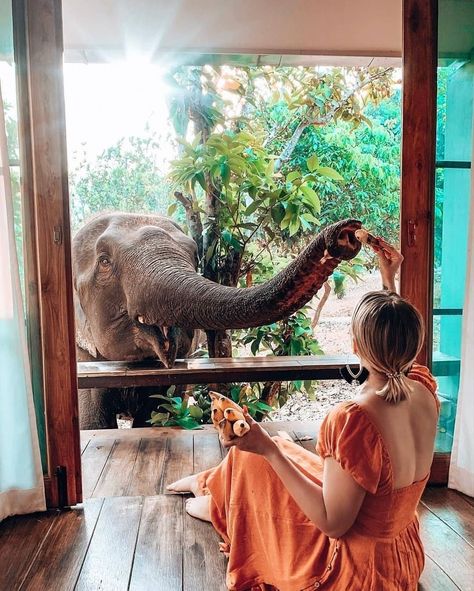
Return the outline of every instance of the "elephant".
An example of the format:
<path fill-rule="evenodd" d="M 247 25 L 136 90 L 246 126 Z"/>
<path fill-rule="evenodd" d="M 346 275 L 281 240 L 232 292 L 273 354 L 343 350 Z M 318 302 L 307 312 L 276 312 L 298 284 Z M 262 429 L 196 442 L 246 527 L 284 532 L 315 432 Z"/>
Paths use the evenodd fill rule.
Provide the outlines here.
<path fill-rule="evenodd" d="M 361 244 L 354 234 L 362 226 L 358 220 L 348 219 L 328 226 L 282 271 L 265 283 L 246 288 L 224 286 L 206 279 L 197 272 L 197 244 L 170 218 L 156 214 L 105 213 L 92 218 L 75 235 L 72 245 L 72 259 L 77 351 L 79 360 L 114 360 L 137 361 L 156 358 L 166 367 L 172 367 L 176 358 L 186 357 L 192 348 L 194 332 L 199 328 L 205 331 L 246 328 L 269 324 L 288 316 L 308 302 L 342 260 L 349 260 L 358 254 Z M 83 429 L 116 427 L 115 413 L 125 410 L 135 416 L 134 426 L 143 426 L 151 411 L 149 398 L 131 391 L 81 390 L 79 394 L 80 424 Z"/>

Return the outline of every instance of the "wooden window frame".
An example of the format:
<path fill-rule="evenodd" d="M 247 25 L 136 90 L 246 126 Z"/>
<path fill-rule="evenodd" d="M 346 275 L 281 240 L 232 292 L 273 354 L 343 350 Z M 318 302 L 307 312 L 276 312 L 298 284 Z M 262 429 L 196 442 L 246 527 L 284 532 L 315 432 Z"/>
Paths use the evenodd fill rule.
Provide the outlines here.
<path fill-rule="evenodd" d="M 418 361 L 431 367 L 432 359 L 433 312 L 433 267 L 434 197 L 436 133 L 438 35 L 438 0 L 403 0 L 403 79 L 402 126 L 401 207 L 401 252 L 405 256 L 400 279 L 400 290 L 402 295 L 408 299 L 420 310 L 425 323 L 426 339 Z"/>
<path fill-rule="evenodd" d="M 73 505 L 81 501 L 81 470 L 74 321 L 73 310 L 70 231 L 62 61 L 63 55 L 61 0 L 12 0 L 14 45 L 17 80 L 20 156 L 23 212 L 25 227 L 25 273 L 26 277 L 30 347 L 33 369 L 42 375 L 48 467 L 45 476 L 46 501 L 49 507 Z"/>
<path fill-rule="evenodd" d="M 400 281 L 400 293 L 412 302 L 420 311 L 424 319 L 426 335 L 424 345 L 419 357 L 421 363 L 432 366 L 433 325 L 434 224 L 436 144 L 438 38 L 438 0 L 403 0 L 403 112 L 401 187 L 401 250 L 404 257 Z M 429 483 L 447 484 L 451 453 L 435 452 Z"/>

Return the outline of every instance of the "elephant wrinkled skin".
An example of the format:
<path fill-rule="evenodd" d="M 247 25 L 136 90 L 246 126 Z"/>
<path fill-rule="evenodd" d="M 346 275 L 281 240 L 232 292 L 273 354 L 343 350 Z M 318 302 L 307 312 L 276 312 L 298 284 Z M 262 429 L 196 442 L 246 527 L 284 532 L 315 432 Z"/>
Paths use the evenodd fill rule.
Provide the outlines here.
<path fill-rule="evenodd" d="M 191 350 L 195 329 L 218 330 L 253 327 L 268 324 L 287 317 L 309 301 L 340 262 L 355 257 L 361 246 L 354 233 L 362 224 L 356 220 L 345 220 L 327 227 L 281 272 L 266 283 L 248 288 L 235 288 L 223 286 L 208 280 L 197 273 L 197 250 L 194 241 L 183 233 L 178 225 L 165 216 L 116 213 L 98 215 L 83 226 L 73 239 L 73 270 L 76 335 L 79 359 L 138 360 L 157 358 L 167 367 L 171 367 L 177 357 L 185 357 Z M 80 392 L 81 428 L 99 428 L 115 426 L 115 414 L 124 410 L 141 418 L 133 424 L 143 424 L 151 403 L 145 397 L 131 393 L 103 390 L 84 391 Z"/>

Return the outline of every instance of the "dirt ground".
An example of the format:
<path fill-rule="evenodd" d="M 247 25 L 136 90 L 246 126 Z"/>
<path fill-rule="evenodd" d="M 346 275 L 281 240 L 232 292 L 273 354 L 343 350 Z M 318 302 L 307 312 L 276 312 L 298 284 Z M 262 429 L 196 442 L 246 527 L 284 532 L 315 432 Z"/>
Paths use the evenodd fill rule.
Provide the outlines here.
<path fill-rule="evenodd" d="M 321 317 L 314 334 L 325 354 L 345 354 L 351 351 L 351 344 L 349 331 L 351 314 L 354 308 L 364 294 L 370 291 L 381 289 L 381 281 L 379 272 L 365 274 L 362 280 L 356 283 L 350 279 L 346 279 L 346 294 L 340 299 L 332 293 L 331 293 L 322 311 Z M 317 300 L 313 300 L 313 307 Z"/>

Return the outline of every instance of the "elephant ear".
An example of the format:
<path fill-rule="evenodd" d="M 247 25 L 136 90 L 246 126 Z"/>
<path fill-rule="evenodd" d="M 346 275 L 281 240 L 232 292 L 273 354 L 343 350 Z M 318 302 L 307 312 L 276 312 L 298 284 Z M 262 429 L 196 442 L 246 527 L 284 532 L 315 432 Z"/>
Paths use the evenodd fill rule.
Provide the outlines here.
<path fill-rule="evenodd" d="M 77 293 L 74 293 L 75 324 L 76 334 L 76 342 L 77 346 L 86 351 L 93 357 L 97 359 L 98 352 L 94 344 L 91 329 L 81 305 Z"/>

